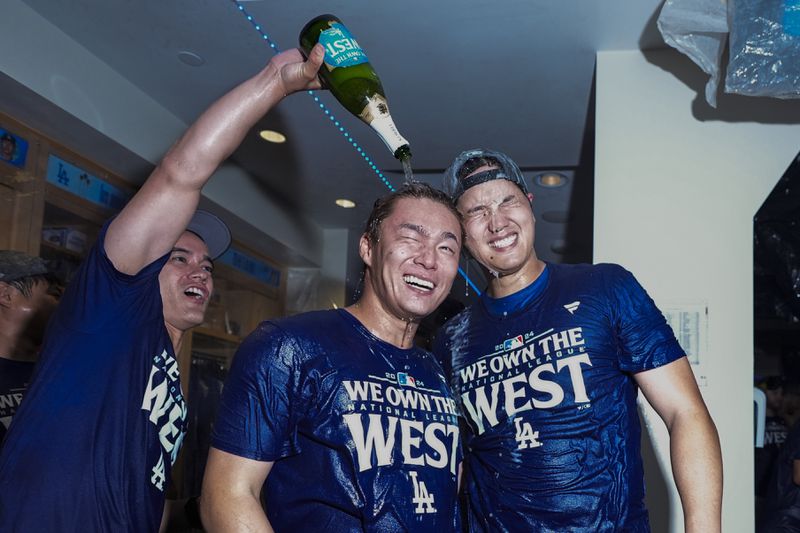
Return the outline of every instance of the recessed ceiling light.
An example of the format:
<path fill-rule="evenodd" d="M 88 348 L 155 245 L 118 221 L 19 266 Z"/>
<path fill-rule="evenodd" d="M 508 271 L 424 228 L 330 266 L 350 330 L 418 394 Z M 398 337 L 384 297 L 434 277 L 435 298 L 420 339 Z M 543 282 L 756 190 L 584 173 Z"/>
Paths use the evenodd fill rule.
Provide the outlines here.
<path fill-rule="evenodd" d="M 561 173 L 555 172 L 547 172 L 536 175 L 536 182 L 539 186 L 549 188 L 555 188 L 563 186 L 567 183 L 567 177 Z"/>
<path fill-rule="evenodd" d="M 335 201 L 336 205 L 337 205 L 343 208 L 353 208 L 357 205 L 352 200 L 346 199 L 338 199 Z"/>
<path fill-rule="evenodd" d="M 187 51 L 181 51 L 177 54 L 179 60 L 185 64 L 195 67 L 201 66 L 205 63 L 205 59 L 199 55 L 193 52 Z"/>
<path fill-rule="evenodd" d="M 270 130 L 262 130 L 259 134 L 261 138 L 269 142 L 276 143 L 280 144 L 286 142 L 286 136 L 276 131 Z"/>

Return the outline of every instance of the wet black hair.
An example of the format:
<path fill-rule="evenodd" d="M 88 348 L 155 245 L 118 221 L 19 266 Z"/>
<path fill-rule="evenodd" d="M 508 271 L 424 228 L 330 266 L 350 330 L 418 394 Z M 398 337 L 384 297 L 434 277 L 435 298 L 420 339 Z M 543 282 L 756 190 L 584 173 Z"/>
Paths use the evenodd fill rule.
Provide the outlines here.
<path fill-rule="evenodd" d="M 442 191 L 422 182 L 411 182 L 403 185 L 400 189 L 378 199 L 375 202 L 366 224 L 364 231 L 371 243 L 377 243 L 380 237 L 380 226 L 385 219 L 390 216 L 396 203 L 402 198 L 427 199 L 445 206 L 458 220 L 461 231 L 461 242 L 464 242 L 464 231 L 462 221 L 462 217 L 448 196 Z"/>

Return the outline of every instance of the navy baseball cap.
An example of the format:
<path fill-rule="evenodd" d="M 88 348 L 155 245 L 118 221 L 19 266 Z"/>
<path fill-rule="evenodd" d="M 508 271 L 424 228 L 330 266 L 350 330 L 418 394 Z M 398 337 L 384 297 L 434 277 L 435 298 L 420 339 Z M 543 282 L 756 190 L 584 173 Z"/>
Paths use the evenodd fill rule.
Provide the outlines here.
<path fill-rule="evenodd" d="M 188 225 L 187 230 L 199 236 L 207 246 L 211 259 L 215 259 L 222 255 L 228 248 L 231 243 L 231 234 L 227 225 L 218 217 L 210 212 L 198 209 L 193 216 Z"/>
<path fill-rule="evenodd" d="M 466 190 L 476 185 L 496 179 L 504 179 L 515 183 L 526 196 L 529 192 L 522 171 L 512 159 L 502 152 L 480 148 L 465 151 L 458 155 L 444 173 L 443 188 L 455 204 Z M 470 175 L 475 169 L 485 165 L 489 165 L 497 167 Z"/>
<path fill-rule="evenodd" d="M 46 275 L 52 273 L 45 261 L 39 257 L 32 256 L 19 251 L 7 250 L 0 250 L 0 281 L 9 282 L 32 276 Z"/>

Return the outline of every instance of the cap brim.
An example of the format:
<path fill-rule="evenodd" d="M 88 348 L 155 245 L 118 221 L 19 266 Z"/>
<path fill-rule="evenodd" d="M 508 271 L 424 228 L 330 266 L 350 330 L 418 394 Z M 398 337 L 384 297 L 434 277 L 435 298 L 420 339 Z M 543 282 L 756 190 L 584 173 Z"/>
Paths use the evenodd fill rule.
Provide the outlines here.
<path fill-rule="evenodd" d="M 196 233 L 205 243 L 208 248 L 209 255 L 213 260 L 222 255 L 229 248 L 231 241 L 231 234 L 227 225 L 217 216 L 209 212 L 202 210 L 197 210 L 193 216 L 186 230 Z"/>

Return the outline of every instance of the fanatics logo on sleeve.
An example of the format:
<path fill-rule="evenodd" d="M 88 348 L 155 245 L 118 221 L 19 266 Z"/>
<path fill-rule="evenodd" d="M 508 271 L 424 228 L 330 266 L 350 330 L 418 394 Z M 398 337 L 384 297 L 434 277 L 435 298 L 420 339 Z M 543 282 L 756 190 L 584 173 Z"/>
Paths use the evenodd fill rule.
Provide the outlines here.
<path fill-rule="evenodd" d="M 571 303 L 570 303 L 563 306 L 567 311 L 574 315 L 575 312 L 577 311 L 580 304 L 580 301 L 576 301 Z"/>

